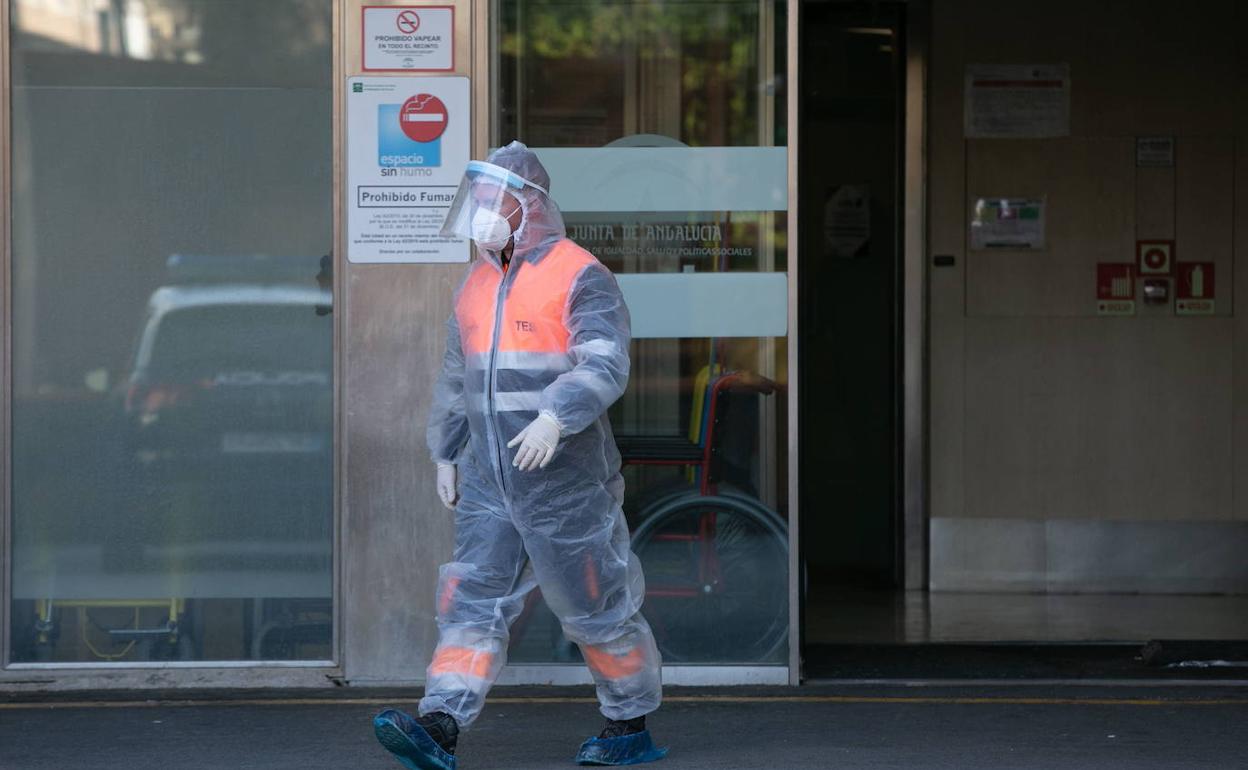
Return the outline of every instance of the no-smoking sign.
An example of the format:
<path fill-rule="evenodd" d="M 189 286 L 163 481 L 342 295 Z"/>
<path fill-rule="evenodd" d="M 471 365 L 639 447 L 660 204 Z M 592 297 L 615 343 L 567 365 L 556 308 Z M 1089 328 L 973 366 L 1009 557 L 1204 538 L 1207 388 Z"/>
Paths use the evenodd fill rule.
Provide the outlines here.
<path fill-rule="evenodd" d="M 396 26 L 399 32 L 406 35 L 410 35 L 415 33 L 419 30 L 420 24 L 420 16 L 413 10 L 402 10 L 396 17 Z"/>
<path fill-rule="evenodd" d="M 446 105 L 437 97 L 427 93 L 412 96 L 404 102 L 399 112 L 399 117 L 402 131 L 411 140 L 424 143 L 431 142 L 441 137 L 448 125 L 448 115 Z"/>
<path fill-rule="evenodd" d="M 1174 240 L 1140 240 L 1136 246 L 1137 268 L 1139 275 L 1171 275 L 1173 270 L 1174 250 Z"/>
<path fill-rule="evenodd" d="M 364 5 L 361 9 L 361 41 L 362 69 L 366 72 L 390 72 L 453 71 L 455 58 L 455 7 L 450 5 L 390 6 Z"/>
<path fill-rule="evenodd" d="M 446 263 L 467 261 L 472 251 L 465 239 L 444 237 L 440 231 L 471 154 L 471 92 L 469 78 L 455 76 L 357 76 L 348 78 L 345 99 L 346 257 L 352 263 Z M 393 30 L 393 18 L 386 21 Z"/>

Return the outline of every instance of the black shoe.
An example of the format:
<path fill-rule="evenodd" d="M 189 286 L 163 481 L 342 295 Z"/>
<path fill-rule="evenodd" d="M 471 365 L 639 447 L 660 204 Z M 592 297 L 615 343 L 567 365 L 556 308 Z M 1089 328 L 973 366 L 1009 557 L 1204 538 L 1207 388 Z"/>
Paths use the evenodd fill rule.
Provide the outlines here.
<path fill-rule="evenodd" d="M 597 737 L 601 739 L 615 738 L 646 731 L 646 718 L 644 714 L 642 716 L 627 720 L 618 720 L 608 719 L 604 728 Z"/>
<path fill-rule="evenodd" d="M 439 711 L 418 717 L 415 721 L 436 741 L 441 749 L 451 755 L 455 754 L 459 729 L 456 721 L 449 714 Z"/>

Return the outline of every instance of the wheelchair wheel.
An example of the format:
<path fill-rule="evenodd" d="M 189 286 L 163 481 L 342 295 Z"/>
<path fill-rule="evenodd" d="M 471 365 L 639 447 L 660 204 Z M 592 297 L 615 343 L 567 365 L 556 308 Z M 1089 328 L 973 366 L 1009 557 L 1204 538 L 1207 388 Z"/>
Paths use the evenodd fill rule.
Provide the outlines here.
<path fill-rule="evenodd" d="M 667 663 L 783 663 L 788 630 L 788 529 L 779 516 L 754 499 L 730 493 L 710 497 L 688 492 L 657 502 L 644 512 L 631 544 L 642 565 L 647 585 L 643 613 L 653 628 L 659 649 Z"/>

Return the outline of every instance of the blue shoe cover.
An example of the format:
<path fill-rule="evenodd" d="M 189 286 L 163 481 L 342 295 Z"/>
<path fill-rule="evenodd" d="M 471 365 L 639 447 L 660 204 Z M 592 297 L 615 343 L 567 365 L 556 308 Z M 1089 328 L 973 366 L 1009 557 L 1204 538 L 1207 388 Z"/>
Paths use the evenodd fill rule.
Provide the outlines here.
<path fill-rule="evenodd" d="M 409 715 L 396 709 L 386 709 L 375 716 L 373 720 L 374 731 L 378 741 L 410 770 L 456 770 L 456 757 L 444 751 L 430 735 Z"/>
<path fill-rule="evenodd" d="M 666 756 L 668 749 L 655 747 L 648 729 L 633 734 L 610 738 L 590 738 L 583 743 L 576 757 L 577 764 L 582 765 L 613 766 L 637 764 L 656 761 Z"/>

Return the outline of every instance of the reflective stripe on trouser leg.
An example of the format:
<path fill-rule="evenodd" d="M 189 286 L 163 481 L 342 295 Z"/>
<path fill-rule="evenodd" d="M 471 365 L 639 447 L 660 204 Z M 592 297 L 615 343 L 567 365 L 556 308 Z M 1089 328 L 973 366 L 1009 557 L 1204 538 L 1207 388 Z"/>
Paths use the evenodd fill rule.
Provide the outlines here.
<path fill-rule="evenodd" d="M 625 635 L 610 643 L 594 645 L 580 644 L 581 649 L 595 682 L 602 713 L 610 719 L 625 720 L 648 714 L 658 708 L 661 701 L 661 688 L 660 659 L 652 633 L 643 617 L 639 614 L 629 622 L 630 630 Z"/>
<path fill-rule="evenodd" d="M 425 696 L 418 707 L 421 715 L 440 710 L 453 716 L 462 729 L 470 725 L 479 715 L 487 693 L 505 663 L 510 626 L 523 607 L 527 594 L 536 586 L 532 574 L 525 569 L 527 561 L 521 537 L 510 520 L 502 514 L 502 506 L 466 465 L 460 503 L 457 509 L 455 559 L 441 568 L 437 597 L 439 641 L 427 673 Z"/>
<path fill-rule="evenodd" d="M 481 711 L 487 693 L 505 662 L 507 638 L 480 636 L 466 629 L 451 633 L 443 633 L 427 671 L 426 690 L 418 708 L 420 715 L 441 711 L 450 714 L 461 727 L 466 727 L 474 721 Z"/>
<path fill-rule="evenodd" d="M 569 514 L 554 521 L 542 520 L 549 528 L 522 527 L 521 532 L 545 601 L 559 619 L 566 636 L 580 646 L 594 678 L 602 713 L 610 719 L 630 719 L 654 711 L 661 702 L 661 660 L 650 629 L 640 612 L 645 587 L 639 563 L 629 547 L 627 527 L 618 504 L 609 499 L 601 509 L 594 504 L 579 506 L 583 501 L 569 500 Z M 571 512 L 597 509 L 610 512 L 592 522 Z M 600 494 L 609 498 L 610 493 L 600 488 Z"/>

